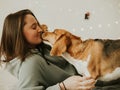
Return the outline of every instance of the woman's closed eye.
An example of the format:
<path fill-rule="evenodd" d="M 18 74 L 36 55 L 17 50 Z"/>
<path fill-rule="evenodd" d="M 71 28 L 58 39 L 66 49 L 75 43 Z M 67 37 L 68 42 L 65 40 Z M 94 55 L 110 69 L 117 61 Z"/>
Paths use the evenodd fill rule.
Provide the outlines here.
<path fill-rule="evenodd" d="M 38 25 L 39 24 L 35 23 L 32 25 L 32 29 L 36 30 Z"/>

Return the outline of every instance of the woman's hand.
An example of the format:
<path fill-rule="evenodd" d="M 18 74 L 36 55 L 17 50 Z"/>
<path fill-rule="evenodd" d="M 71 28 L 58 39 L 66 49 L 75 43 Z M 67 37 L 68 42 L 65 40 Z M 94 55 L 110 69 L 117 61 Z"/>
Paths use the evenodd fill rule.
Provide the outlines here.
<path fill-rule="evenodd" d="M 60 86 L 62 86 L 62 88 L 64 88 L 64 89 L 61 90 L 91 90 L 92 88 L 94 88 L 95 80 L 90 77 L 86 77 L 84 76 L 84 77 L 80 77 L 80 76 L 72 76 L 63 81 L 62 83 L 60 83 Z M 66 88 L 66 89 L 65 88 Z"/>

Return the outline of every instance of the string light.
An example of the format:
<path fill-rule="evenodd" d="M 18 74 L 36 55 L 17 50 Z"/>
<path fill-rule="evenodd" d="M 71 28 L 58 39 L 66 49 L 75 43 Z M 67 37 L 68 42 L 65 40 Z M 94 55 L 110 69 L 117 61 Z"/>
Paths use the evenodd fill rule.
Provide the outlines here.
<path fill-rule="evenodd" d="M 72 12 L 73 10 L 72 9 L 68 9 L 68 12 Z"/>
<path fill-rule="evenodd" d="M 116 21 L 115 20 L 115 24 L 118 24 L 120 22 Z"/>
<path fill-rule="evenodd" d="M 84 31 L 84 28 L 81 28 L 81 31 Z"/>
<path fill-rule="evenodd" d="M 97 26 L 100 28 L 103 26 L 100 24 Z"/>
<path fill-rule="evenodd" d="M 109 27 L 112 25 L 108 24 L 106 25 Z"/>
<path fill-rule="evenodd" d="M 91 26 L 88 28 L 92 30 L 94 28 Z"/>

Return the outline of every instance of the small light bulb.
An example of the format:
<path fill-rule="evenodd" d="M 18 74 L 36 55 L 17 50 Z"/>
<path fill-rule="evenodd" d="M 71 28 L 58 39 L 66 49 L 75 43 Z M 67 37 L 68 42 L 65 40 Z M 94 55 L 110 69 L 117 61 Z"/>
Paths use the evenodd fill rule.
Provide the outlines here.
<path fill-rule="evenodd" d="M 116 21 L 115 20 L 115 24 L 118 24 L 120 22 Z"/>
<path fill-rule="evenodd" d="M 91 26 L 88 28 L 92 30 L 94 28 Z"/>
<path fill-rule="evenodd" d="M 72 12 L 72 9 L 68 9 L 68 12 Z"/>
<path fill-rule="evenodd" d="M 81 31 L 84 31 L 84 28 L 81 28 Z"/>
<path fill-rule="evenodd" d="M 97 26 L 100 28 L 103 26 L 100 24 Z"/>
<path fill-rule="evenodd" d="M 112 25 L 108 24 L 106 25 L 109 27 Z"/>

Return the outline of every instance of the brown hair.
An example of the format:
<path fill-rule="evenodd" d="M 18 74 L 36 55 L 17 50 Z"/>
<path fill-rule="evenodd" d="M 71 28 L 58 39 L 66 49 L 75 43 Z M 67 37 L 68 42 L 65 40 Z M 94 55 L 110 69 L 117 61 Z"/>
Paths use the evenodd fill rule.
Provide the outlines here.
<path fill-rule="evenodd" d="M 30 10 L 27 9 L 21 10 L 15 13 L 10 14 L 6 17 L 4 22 L 2 35 L 1 39 L 0 52 L 0 60 L 3 55 L 4 57 L 6 62 L 10 61 L 11 60 L 16 57 L 20 58 L 23 62 L 24 60 L 30 53 L 30 47 L 26 47 L 28 46 L 28 43 L 27 43 L 23 34 L 23 30 L 24 24 L 25 24 L 24 19 L 27 14 L 30 14 L 34 16 L 37 21 L 38 21 L 35 16 Z"/>

